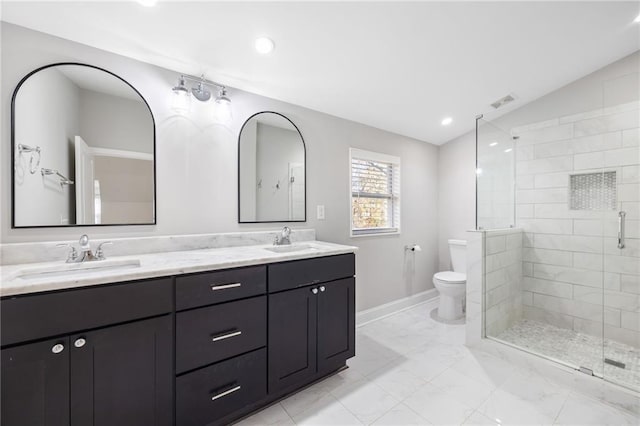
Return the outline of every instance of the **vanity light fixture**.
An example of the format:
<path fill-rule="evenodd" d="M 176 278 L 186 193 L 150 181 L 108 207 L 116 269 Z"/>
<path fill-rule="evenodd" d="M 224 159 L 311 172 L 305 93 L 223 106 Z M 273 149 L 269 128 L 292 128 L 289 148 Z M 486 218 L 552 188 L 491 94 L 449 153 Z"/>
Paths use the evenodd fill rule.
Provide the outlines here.
<path fill-rule="evenodd" d="M 189 111 L 190 107 L 191 95 L 200 102 L 206 102 L 210 100 L 212 96 L 211 90 L 208 88 L 212 86 L 219 89 L 218 95 L 215 99 L 215 116 L 220 122 L 227 123 L 232 119 L 231 101 L 227 94 L 226 87 L 218 83 L 205 79 L 204 76 L 197 78 L 185 75 L 181 75 L 176 86 L 172 88 L 173 95 L 172 108 L 179 113 L 185 113 Z M 194 86 L 189 89 L 186 83 L 188 81 L 193 82 Z"/>
<path fill-rule="evenodd" d="M 208 101 L 211 97 L 211 92 L 206 88 L 204 80 L 202 80 L 194 87 L 191 90 L 194 97 L 200 101 L 204 102 Z"/>
<path fill-rule="evenodd" d="M 270 53 L 274 50 L 275 46 L 275 45 L 274 41 L 267 37 L 260 37 L 255 40 L 255 48 L 257 52 L 263 55 L 269 54 Z"/>
<path fill-rule="evenodd" d="M 445 117 L 441 122 L 441 123 L 443 126 L 447 126 L 451 124 L 453 121 L 452 117 Z"/>
<path fill-rule="evenodd" d="M 173 95 L 172 98 L 172 109 L 178 113 L 182 114 L 187 113 L 190 109 L 190 94 L 188 88 L 186 87 L 186 83 L 184 75 L 181 75 L 178 81 L 178 84 L 172 88 Z"/>
<path fill-rule="evenodd" d="M 215 112 L 217 118 L 219 122 L 225 123 L 230 122 L 232 118 L 231 100 L 227 96 L 226 88 L 223 86 L 220 90 L 218 95 L 215 100 L 216 107 Z"/>

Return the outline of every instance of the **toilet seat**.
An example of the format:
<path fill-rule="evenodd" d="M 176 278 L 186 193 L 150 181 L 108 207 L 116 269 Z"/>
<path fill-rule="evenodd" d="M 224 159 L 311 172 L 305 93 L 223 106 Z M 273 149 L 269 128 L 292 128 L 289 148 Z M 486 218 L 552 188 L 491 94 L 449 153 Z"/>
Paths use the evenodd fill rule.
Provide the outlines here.
<path fill-rule="evenodd" d="M 435 274 L 433 278 L 444 283 L 455 284 L 461 284 L 466 283 L 466 274 L 457 272 L 449 271 L 443 271 Z"/>

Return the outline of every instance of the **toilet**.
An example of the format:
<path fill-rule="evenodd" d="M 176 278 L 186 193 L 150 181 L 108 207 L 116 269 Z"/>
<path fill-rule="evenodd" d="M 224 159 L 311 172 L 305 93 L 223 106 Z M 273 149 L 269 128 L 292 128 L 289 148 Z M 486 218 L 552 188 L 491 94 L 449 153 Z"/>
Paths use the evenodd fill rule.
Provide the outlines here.
<path fill-rule="evenodd" d="M 438 317 L 444 320 L 451 321 L 460 319 L 464 316 L 463 303 L 466 291 L 466 240 L 448 240 L 451 261 L 454 271 L 444 271 L 436 273 L 433 277 L 433 282 L 440 295 L 438 311 Z"/>

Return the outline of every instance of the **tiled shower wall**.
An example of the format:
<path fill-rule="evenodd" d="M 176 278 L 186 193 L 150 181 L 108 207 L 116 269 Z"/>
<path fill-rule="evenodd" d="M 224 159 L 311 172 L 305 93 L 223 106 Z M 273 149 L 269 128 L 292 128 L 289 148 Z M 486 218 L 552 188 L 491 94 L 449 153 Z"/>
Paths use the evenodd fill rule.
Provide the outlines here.
<path fill-rule="evenodd" d="M 602 336 L 603 318 L 605 337 L 640 347 L 640 103 L 633 102 L 600 110 L 563 117 L 514 129 L 512 133 L 520 138 L 516 141 L 516 225 L 524 231 L 522 298 L 524 318 L 536 320 L 594 335 Z M 570 210 L 569 205 L 569 175 L 615 170 L 617 195 L 614 210 Z M 626 212 L 626 249 L 617 249 L 617 218 L 619 209 Z"/>
<path fill-rule="evenodd" d="M 522 286 L 523 272 L 523 250 L 522 246 L 523 236 L 521 229 L 507 229 L 505 230 L 493 230 L 484 232 L 484 247 L 485 259 L 484 266 L 485 298 L 486 314 L 485 319 L 486 335 L 496 336 L 523 317 L 523 290 Z"/>

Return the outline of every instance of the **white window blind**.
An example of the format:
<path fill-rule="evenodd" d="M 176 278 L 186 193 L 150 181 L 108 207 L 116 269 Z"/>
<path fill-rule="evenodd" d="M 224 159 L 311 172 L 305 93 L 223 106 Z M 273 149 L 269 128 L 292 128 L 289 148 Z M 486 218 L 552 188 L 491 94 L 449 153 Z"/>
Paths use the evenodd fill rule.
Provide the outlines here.
<path fill-rule="evenodd" d="M 400 229 L 400 159 L 397 157 L 351 148 L 350 153 L 351 185 L 351 236 L 372 234 L 391 233 L 398 233 Z"/>

